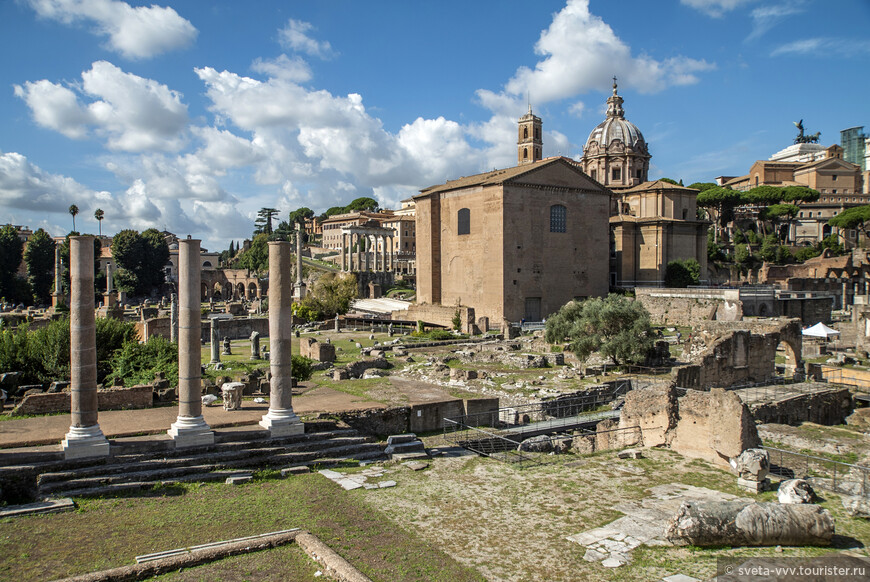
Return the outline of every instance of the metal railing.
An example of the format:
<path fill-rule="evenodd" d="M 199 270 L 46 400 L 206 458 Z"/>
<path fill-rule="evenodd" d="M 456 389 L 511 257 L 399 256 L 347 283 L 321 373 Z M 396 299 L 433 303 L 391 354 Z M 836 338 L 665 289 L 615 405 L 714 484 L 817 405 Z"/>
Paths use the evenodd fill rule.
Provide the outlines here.
<path fill-rule="evenodd" d="M 815 487 L 841 494 L 859 496 L 870 497 L 870 467 L 862 466 L 792 451 L 769 447 L 764 447 L 770 454 L 770 474 L 783 479 L 801 478 L 806 480 Z"/>
<path fill-rule="evenodd" d="M 546 457 L 517 450 L 520 442 L 503 436 L 494 431 L 470 426 L 445 418 L 444 423 L 444 436 L 445 440 L 455 446 L 459 446 L 478 454 L 516 465 L 522 468 L 532 465 L 540 465 L 546 461 Z"/>

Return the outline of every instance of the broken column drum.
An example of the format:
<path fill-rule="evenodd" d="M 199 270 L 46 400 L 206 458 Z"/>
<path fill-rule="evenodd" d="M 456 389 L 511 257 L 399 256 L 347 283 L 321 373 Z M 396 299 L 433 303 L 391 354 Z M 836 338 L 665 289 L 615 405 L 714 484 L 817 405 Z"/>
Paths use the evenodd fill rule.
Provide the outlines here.
<path fill-rule="evenodd" d="M 62 443 L 65 459 L 108 456 L 110 451 L 109 444 L 98 425 L 97 369 L 95 319 L 94 276 L 94 248 L 93 237 L 87 236 L 70 237 L 70 268 L 71 281 L 70 322 L 71 424 L 70 429 Z"/>
<path fill-rule="evenodd" d="M 304 433 L 304 426 L 292 409 L 292 358 L 291 349 L 292 327 L 292 294 L 291 257 L 292 243 L 284 241 L 269 242 L 269 323 L 270 345 L 270 369 L 271 373 L 269 410 L 259 423 L 264 428 L 269 429 L 271 437 L 279 437 Z"/>
<path fill-rule="evenodd" d="M 195 446 L 210 445 L 214 443 L 214 434 L 204 420 L 202 414 L 201 389 L 201 322 L 200 289 L 201 280 L 200 265 L 200 240 L 188 239 L 179 241 L 179 320 L 178 345 L 179 379 L 178 390 L 179 396 L 179 411 L 177 419 L 168 432 L 175 442 L 177 448 Z"/>

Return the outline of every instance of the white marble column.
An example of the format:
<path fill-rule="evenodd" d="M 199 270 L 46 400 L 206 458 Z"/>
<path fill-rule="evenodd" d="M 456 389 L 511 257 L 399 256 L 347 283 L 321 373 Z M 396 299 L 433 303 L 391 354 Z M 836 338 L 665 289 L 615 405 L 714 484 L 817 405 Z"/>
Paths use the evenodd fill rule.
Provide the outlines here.
<path fill-rule="evenodd" d="M 298 302 L 305 298 L 306 291 L 306 286 L 303 279 L 302 272 L 303 274 L 302 249 L 303 249 L 302 240 L 303 233 L 301 224 L 297 224 L 296 241 L 296 274 L 297 272 L 296 282 L 294 288 L 294 296 Z"/>
<path fill-rule="evenodd" d="M 168 431 L 169 436 L 175 441 L 176 448 L 210 445 L 214 443 L 214 434 L 204 420 L 202 413 L 201 390 L 201 316 L 200 289 L 201 283 L 200 260 L 200 240 L 188 238 L 179 241 L 179 276 L 178 280 L 179 302 L 179 321 L 178 344 L 179 376 L 178 396 L 179 400 L 179 411 L 177 419 Z"/>
<path fill-rule="evenodd" d="M 281 241 L 269 242 L 269 324 L 270 346 L 270 367 L 271 375 L 269 409 L 260 422 L 260 426 L 269 430 L 272 437 L 281 437 L 304 433 L 304 425 L 292 409 L 292 355 L 291 351 L 292 329 L 292 281 L 290 263 L 292 243 Z"/>
<path fill-rule="evenodd" d="M 71 279 L 70 322 L 71 424 L 70 429 L 61 444 L 65 459 L 71 459 L 109 456 L 110 447 L 98 424 L 97 367 L 95 321 L 94 266 L 94 238 L 90 236 L 70 236 L 70 269 Z"/>
<path fill-rule="evenodd" d="M 345 246 L 345 233 L 342 232 L 340 235 L 340 246 L 339 244 L 340 252 L 340 269 L 342 272 L 346 271 L 345 256 L 346 249 Z"/>

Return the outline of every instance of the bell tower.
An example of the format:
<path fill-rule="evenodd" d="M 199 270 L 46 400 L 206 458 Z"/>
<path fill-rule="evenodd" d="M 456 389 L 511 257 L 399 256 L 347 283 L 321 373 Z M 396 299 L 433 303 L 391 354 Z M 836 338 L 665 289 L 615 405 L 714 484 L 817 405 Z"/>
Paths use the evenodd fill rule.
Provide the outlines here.
<path fill-rule="evenodd" d="M 542 159 L 542 120 L 533 114 L 531 104 L 527 113 L 518 120 L 518 165 L 533 163 Z"/>

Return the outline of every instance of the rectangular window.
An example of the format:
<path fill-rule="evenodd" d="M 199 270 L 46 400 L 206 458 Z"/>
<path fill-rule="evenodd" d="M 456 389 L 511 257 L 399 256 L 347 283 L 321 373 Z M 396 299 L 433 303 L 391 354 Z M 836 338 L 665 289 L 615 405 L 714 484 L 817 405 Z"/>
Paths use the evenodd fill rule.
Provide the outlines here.
<path fill-rule="evenodd" d="M 612 180 L 621 180 L 621 168 L 617 167 L 613 168 L 612 169 Z"/>
<path fill-rule="evenodd" d="M 550 207 L 550 232 L 565 233 L 567 225 L 567 210 L 565 206 L 561 205 L 554 205 Z"/>

